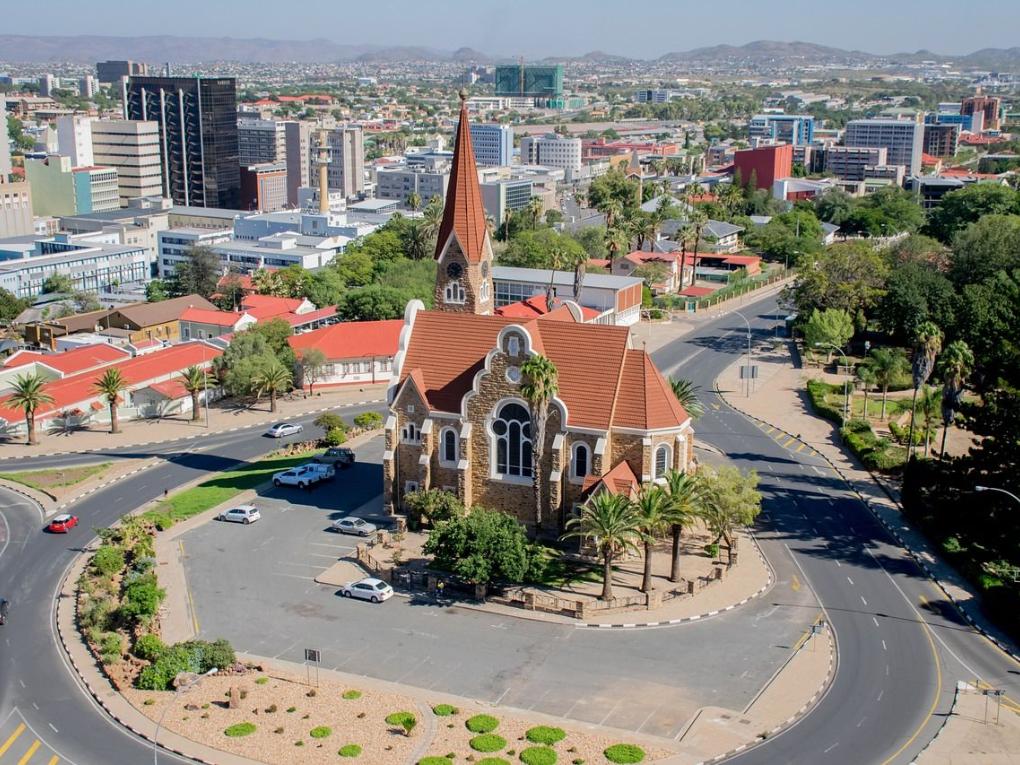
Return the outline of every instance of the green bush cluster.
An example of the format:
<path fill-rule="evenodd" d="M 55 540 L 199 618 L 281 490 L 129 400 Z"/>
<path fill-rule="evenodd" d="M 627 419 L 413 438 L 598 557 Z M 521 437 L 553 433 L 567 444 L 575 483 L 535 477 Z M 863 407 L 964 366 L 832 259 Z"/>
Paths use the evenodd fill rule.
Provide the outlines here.
<path fill-rule="evenodd" d="M 403 727 L 405 722 L 409 720 L 415 720 L 413 713 L 406 711 L 400 711 L 389 714 L 385 719 L 385 722 L 389 725 Z"/>
<path fill-rule="evenodd" d="M 868 469 L 883 472 L 895 471 L 902 468 L 906 460 L 906 450 L 893 444 L 889 439 L 878 437 L 873 431 L 868 423 L 858 420 L 851 420 L 841 431 L 842 438 L 847 445 Z"/>
<path fill-rule="evenodd" d="M 362 752 L 362 747 L 357 744 L 346 744 L 338 750 L 338 754 L 340 757 L 351 758 L 358 757 Z"/>
<path fill-rule="evenodd" d="M 224 735 L 231 737 L 242 737 L 250 735 L 256 731 L 256 725 L 250 722 L 241 722 L 230 726 L 224 730 Z"/>
<path fill-rule="evenodd" d="M 564 739 L 566 735 L 565 731 L 561 728 L 548 726 L 536 726 L 526 731 L 525 735 L 528 741 L 538 744 L 548 745 L 552 745 Z"/>
<path fill-rule="evenodd" d="M 106 577 L 110 577 L 122 570 L 126 565 L 124 551 L 118 547 L 106 544 L 99 547 L 92 559 L 92 567 L 99 574 Z"/>
<path fill-rule="evenodd" d="M 453 765 L 452 760 L 446 757 L 429 756 L 418 761 L 417 765 Z"/>
<path fill-rule="evenodd" d="M 607 760 L 618 765 L 624 765 L 643 762 L 646 753 L 638 746 L 631 744 L 616 744 L 605 749 L 603 753 Z"/>
<path fill-rule="evenodd" d="M 163 653 L 166 649 L 165 643 L 157 636 L 153 634 L 144 634 L 137 639 L 133 649 L 133 653 L 140 658 L 154 663 Z"/>
<path fill-rule="evenodd" d="M 153 663 L 142 670 L 137 679 L 137 687 L 146 690 L 168 690 L 172 688 L 174 678 L 182 672 L 205 673 L 215 667 L 219 669 L 225 668 L 236 662 L 236 657 L 230 644 L 223 639 L 211 643 L 204 641 L 196 640 L 177 644 L 164 648 Z"/>
<path fill-rule="evenodd" d="M 383 425 L 383 416 L 377 412 L 365 412 L 355 416 L 353 422 L 355 426 L 364 430 L 371 430 L 379 428 Z"/>
<path fill-rule="evenodd" d="M 808 380 L 807 389 L 812 408 L 816 414 L 839 425 L 843 424 L 843 417 L 842 410 L 828 402 L 827 397 L 830 393 L 842 391 L 841 386 L 829 384 L 819 380 Z"/>
<path fill-rule="evenodd" d="M 477 734 L 489 733 L 497 728 L 499 724 L 499 720 L 491 715 L 483 714 L 479 714 L 468 719 L 465 724 L 468 730 Z"/>
<path fill-rule="evenodd" d="M 317 726 L 309 732 L 310 737 L 314 739 L 321 739 L 329 737 L 332 733 L 332 729 L 327 726 Z"/>
<path fill-rule="evenodd" d="M 436 716 L 451 716 L 458 713 L 458 709 L 452 705 L 446 704 L 440 704 L 433 707 L 433 711 Z"/>
<path fill-rule="evenodd" d="M 362 694 L 359 690 L 352 689 L 345 691 L 342 695 L 343 700 L 355 700 L 360 698 Z"/>
<path fill-rule="evenodd" d="M 523 749 L 519 756 L 521 761 L 526 765 L 554 765 L 557 761 L 557 754 L 555 750 L 546 746 L 536 746 Z"/>
<path fill-rule="evenodd" d="M 499 757 L 487 757 L 480 760 L 476 761 L 475 765 L 510 765 L 509 761 L 503 758 Z"/>
<path fill-rule="evenodd" d="M 499 751 L 505 748 L 507 744 L 506 740 L 497 734 L 491 733 L 485 733 L 474 737 L 469 741 L 469 745 L 473 750 L 485 753 L 489 753 Z"/>
<path fill-rule="evenodd" d="M 125 622 L 131 623 L 145 617 L 150 617 L 156 614 L 160 605 L 166 594 L 164 590 L 159 587 L 155 574 L 147 573 L 142 576 L 138 577 L 124 588 L 122 603 L 120 613 Z"/>

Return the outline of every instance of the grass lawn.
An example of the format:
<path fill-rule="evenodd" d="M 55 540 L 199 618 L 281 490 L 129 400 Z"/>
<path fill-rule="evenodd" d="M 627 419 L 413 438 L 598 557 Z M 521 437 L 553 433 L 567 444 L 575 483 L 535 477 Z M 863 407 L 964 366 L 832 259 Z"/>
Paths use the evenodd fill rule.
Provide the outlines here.
<path fill-rule="evenodd" d="M 112 463 L 107 462 L 91 465 L 86 465 L 67 468 L 17 472 L 0 474 L 0 478 L 19 483 L 40 490 L 69 487 L 83 482 L 106 471 Z"/>
<path fill-rule="evenodd" d="M 888 398 L 886 409 L 886 419 L 892 419 L 905 412 L 910 412 L 911 398 Z M 872 392 L 868 396 L 867 419 L 877 420 L 881 417 L 882 409 L 881 393 L 876 394 Z M 851 392 L 851 411 L 853 417 L 864 418 L 864 397 L 861 391 Z M 826 401 L 841 412 L 844 405 L 844 396 L 840 387 L 840 393 L 831 393 L 826 396 Z"/>
<path fill-rule="evenodd" d="M 217 477 L 174 495 L 146 514 L 147 517 L 175 522 L 184 520 L 214 507 L 228 500 L 246 490 L 252 489 L 269 480 L 272 474 L 295 466 L 305 462 L 319 450 L 313 450 L 294 455 L 271 457 L 244 465 L 236 469 L 224 472 Z"/>
<path fill-rule="evenodd" d="M 556 550 L 547 548 L 548 562 L 542 578 L 537 584 L 557 588 L 564 588 L 576 583 L 587 582 L 601 583 L 602 579 L 602 571 L 601 566 L 575 562 L 565 558 Z"/>

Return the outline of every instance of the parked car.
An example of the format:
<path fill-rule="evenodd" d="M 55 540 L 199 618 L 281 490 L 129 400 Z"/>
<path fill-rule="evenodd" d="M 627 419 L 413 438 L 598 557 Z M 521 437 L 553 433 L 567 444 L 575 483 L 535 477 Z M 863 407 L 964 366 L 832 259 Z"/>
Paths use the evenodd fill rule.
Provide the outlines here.
<path fill-rule="evenodd" d="M 332 531 L 339 533 L 350 534 L 366 537 L 375 533 L 379 529 L 376 525 L 358 517 L 350 516 L 335 520 L 330 527 Z"/>
<path fill-rule="evenodd" d="M 276 423 L 269 428 L 265 435 L 274 438 L 281 438 L 303 432 L 303 426 L 296 423 Z"/>
<path fill-rule="evenodd" d="M 352 449 L 345 447 L 334 447 L 326 450 L 326 452 L 315 457 L 315 462 L 323 464 L 331 464 L 344 469 L 354 464 L 355 460 L 355 455 Z"/>
<path fill-rule="evenodd" d="M 228 510 L 217 516 L 218 521 L 233 522 L 245 524 L 249 524 L 259 520 L 261 516 L 259 511 L 256 507 L 249 505 L 243 505 Z"/>
<path fill-rule="evenodd" d="M 323 469 L 329 467 L 332 471 L 332 466 L 319 465 L 311 463 L 284 471 L 279 472 L 273 475 L 273 483 L 275 487 L 288 486 L 295 486 L 302 489 L 307 488 L 323 480 L 327 480 L 327 472 Z"/>
<path fill-rule="evenodd" d="M 67 533 L 79 523 L 79 517 L 65 513 L 57 515 L 53 518 L 47 528 L 50 533 Z"/>
<path fill-rule="evenodd" d="M 378 603 L 386 600 L 393 596 L 394 592 L 390 585 L 380 579 L 370 577 L 344 584 L 340 589 L 341 596 L 368 600 L 374 603 Z"/>
<path fill-rule="evenodd" d="M 301 466 L 307 468 L 308 468 L 318 473 L 320 477 L 320 480 L 327 481 L 334 480 L 336 471 L 334 465 L 314 462 Z"/>

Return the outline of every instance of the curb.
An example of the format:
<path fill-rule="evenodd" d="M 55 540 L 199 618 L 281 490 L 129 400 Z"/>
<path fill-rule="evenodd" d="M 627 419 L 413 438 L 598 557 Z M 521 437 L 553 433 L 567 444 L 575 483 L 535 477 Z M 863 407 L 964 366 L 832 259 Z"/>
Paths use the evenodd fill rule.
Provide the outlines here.
<path fill-rule="evenodd" d="M 954 692 L 954 700 L 949 712 L 946 716 L 945 720 L 936 732 L 934 737 L 923 747 L 911 761 L 910 765 L 914 765 L 922 758 L 926 751 L 932 747 L 945 730 L 951 718 L 955 715 L 955 711 L 959 698 L 961 688 L 959 682 Z"/>
<path fill-rule="evenodd" d="M 162 458 L 152 458 L 140 466 L 130 471 L 110 480 L 104 482 L 74 497 L 63 502 L 55 507 L 53 513 L 58 512 L 80 501 L 90 495 L 104 489 L 140 472 L 150 469 L 157 466 Z"/>

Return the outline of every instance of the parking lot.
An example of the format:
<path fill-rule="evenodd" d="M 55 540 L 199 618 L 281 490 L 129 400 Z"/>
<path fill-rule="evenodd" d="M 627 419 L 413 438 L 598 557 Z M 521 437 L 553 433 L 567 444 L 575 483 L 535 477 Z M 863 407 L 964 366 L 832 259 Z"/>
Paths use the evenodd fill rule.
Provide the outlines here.
<path fill-rule="evenodd" d="M 314 490 L 274 489 L 255 500 L 263 519 L 249 526 L 210 522 L 183 535 L 186 571 L 202 637 L 225 637 L 243 652 L 301 662 L 304 648 L 320 649 L 323 666 L 590 722 L 673 737 L 699 706 L 710 704 L 740 710 L 782 662 L 814 612 L 796 604 L 789 608 L 763 598 L 733 612 L 675 629 L 597 631 L 455 608 L 399 597 L 378 605 L 338 597 L 336 588 L 315 584 L 314 576 L 351 551 L 358 540 L 325 531 L 332 520 L 352 513 L 381 523 L 381 438 L 359 448 L 357 464 Z"/>

